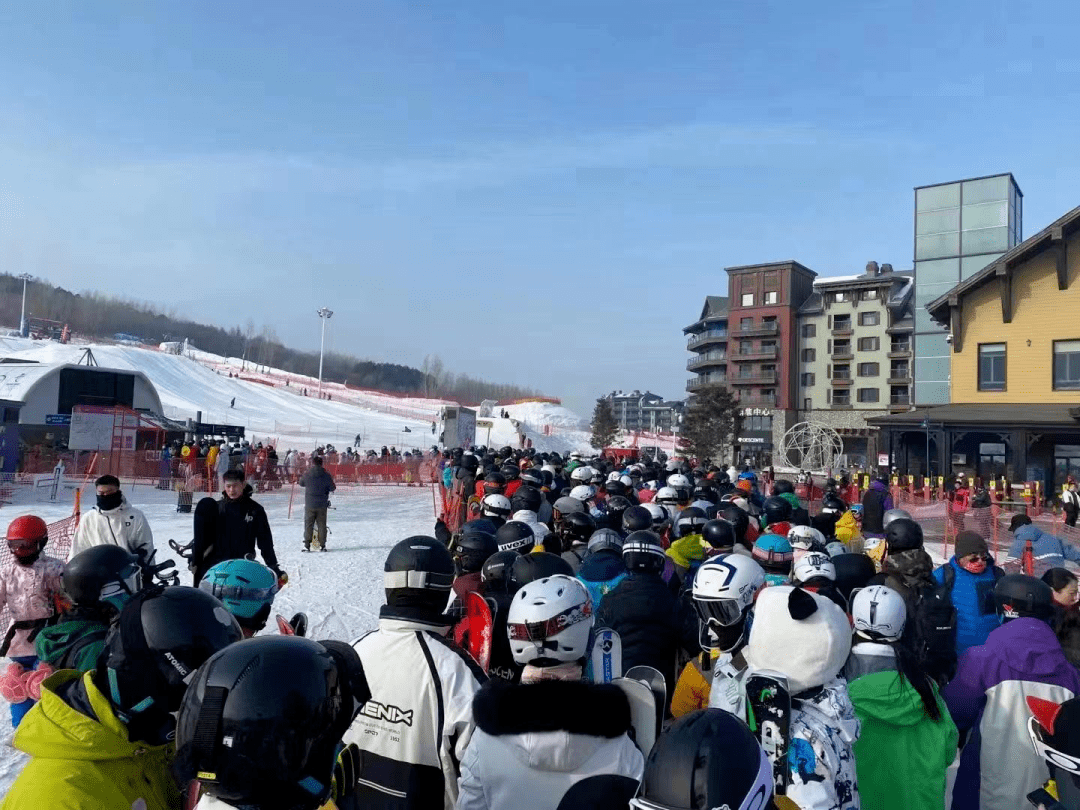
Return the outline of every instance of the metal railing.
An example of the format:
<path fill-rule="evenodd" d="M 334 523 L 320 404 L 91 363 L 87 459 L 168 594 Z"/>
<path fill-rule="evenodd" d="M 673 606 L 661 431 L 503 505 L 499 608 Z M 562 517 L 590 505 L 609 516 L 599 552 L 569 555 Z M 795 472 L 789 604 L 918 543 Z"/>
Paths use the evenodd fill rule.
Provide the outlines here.
<path fill-rule="evenodd" d="M 726 340 L 728 336 L 727 330 L 709 330 L 703 333 L 691 336 L 688 340 L 687 344 L 688 348 L 693 348 L 702 344 L 714 341 Z"/>
<path fill-rule="evenodd" d="M 718 364 L 727 360 L 727 352 L 707 352 L 689 359 L 686 365 L 687 371 L 704 366 Z"/>
<path fill-rule="evenodd" d="M 741 336 L 756 335 L 768 335 L 777 334 L 779 327 L 777 322 L 762 322 L 764 323 L 749 325 L 741 325 L 732 332 Z"/>

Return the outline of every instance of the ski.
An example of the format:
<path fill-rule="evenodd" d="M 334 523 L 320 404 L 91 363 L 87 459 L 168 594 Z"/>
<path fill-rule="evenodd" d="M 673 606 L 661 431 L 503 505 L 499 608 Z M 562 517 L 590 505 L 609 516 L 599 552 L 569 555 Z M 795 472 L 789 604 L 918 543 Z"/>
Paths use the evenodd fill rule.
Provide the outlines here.
<path fill-rule="evenodd" d="M 622 675 L 622 651 L 621 638 L 617 632 L 609 628 L 599 628 L 594 631 L 592 656 L 591 660 L 592 668 L 592 681 L 599 683 L 609 683 Z"/>
<path fill-rule="evenodd" d="M 659 734 L 656 725 L 657 708 L 655 694 L 646 682 L 625 676 L 613 679 L 611 683 L 621 689 L 629 702 L 635 743 L 643 755 L 647 758 Z"/>
<path fill-rule="evenodd" d="M 654 697 L 656 716 L 656 735 L 659 735 L 662 729 L 667 707 L 667 689 L 666 682 L 661 672 L 654 667 L 643 665 L 639 665 L 630 668 L 625 674 L 626 678 L 643 682 L 650 688 Z"/>
<path fill-rule="evenodd" d="M 295 635 L 295 631 L 289 622 L 281 614 L 277 614 L 276 619 L 280 635 Z"/>
<path fill-rule="evenodd" d="M 790 741 L 791 700 L 785 675 L 775 672 L 759 671 L 748 675 L 746 679 L 746 690 L 751 727 L 758 735 L 763 748 L 773 767 L 775 796 L 784 796 L 790 781 L 790 771 L 788 763 L 788 752 Z"/>

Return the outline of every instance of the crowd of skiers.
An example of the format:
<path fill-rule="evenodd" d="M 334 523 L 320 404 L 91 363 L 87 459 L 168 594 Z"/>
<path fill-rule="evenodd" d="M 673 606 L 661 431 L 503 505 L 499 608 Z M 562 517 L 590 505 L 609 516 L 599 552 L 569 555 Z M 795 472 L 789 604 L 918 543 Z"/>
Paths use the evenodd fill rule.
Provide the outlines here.
<path fill-rule="evenodd" d="M 17 619 L 4 645 L 12 662 L 0 677 L 0 694 L 36 706 L 20 710 L 13 745 L 30 755 L 2 807 L 202 808 L 384 808 L 689 810 L 693 808 L 940 809 L 945 805 L 949 768 L 961 752 L 951 799 L 955 810 L 1080 809 L 1080 674 L 1077 669 L 1077 580 L 1049 539 L 1041 544 L 1042 578 L 1001 570 L 978 533 L 962 533 L 947 564 L 934 566 L 918 522 L 885 502 L 851 505 L 829 491 L 813 515 L 788 483 L 678 462 L 631 464 L 503 449 L 449 453 L 445 480 L 457 497 L 433 533 L 396 542 L 385 559 L 379 627 L 352 644 L 264 634 L 283 575 L 263 548 L 265 565 L 241 556 L 209 564 L 193 588 L 161 583 L 161 567 L 94 527 L 66 563 L 48 556 L 45 522 L 28 515 L 10 524 L 6 539 L 15 561 L 0 573 L 0 599 Z M 664 731 L 652 746 L 643 746 L 627 694 L 590 669 L 592 646 L 600 628 L 615 630 L 622 642 L 621 667 L 654 666 L 666 682 Z M 487 671 L 453 640 L 475 592 L 483 597 L 493 619 Z M 763 698 L 751 685 L 765 676 L 791 701 L 782 722 L 759 713 Z M 134 512 L 112 481 L 98 482 L 99 508 L 134 524 Z M 1038 540 L 1017 524 L 1016 562 Z M 303 631 L 298 617 L 283 632 Z"/>

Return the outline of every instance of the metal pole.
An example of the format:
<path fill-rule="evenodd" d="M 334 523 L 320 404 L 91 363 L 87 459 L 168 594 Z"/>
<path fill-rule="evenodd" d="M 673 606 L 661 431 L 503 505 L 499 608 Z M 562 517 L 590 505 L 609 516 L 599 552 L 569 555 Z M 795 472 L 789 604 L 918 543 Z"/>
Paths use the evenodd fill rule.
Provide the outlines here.
<path fill-rule="evenodd" d="M 26 337 L 26 317 L 25 313 L 26 307 L 26 303 L 27 281 L 32 277 L 27 272 L 19 276 L 23 281 L 22 302 L 20 325 L 20 336 Z"/>
<path fill-rule="evenodd" d="M 924 419 L 924 423 L 926 442 L 926 475 L 928 481 L 931 477 L 930 458 L 930 445 L 929 422 L 928 414 Z"/>
<path fill-rule="evenodd" d="M 319 375 L 318 396 L 321 400 L 323 377 L 323 360 L 325 340 L 325 326 L 326 322 L 334 313 L 329 309 L 324 307 L 317 310 L 317 313 L 320 318 L 321 322 L 320 360 L 319 365 Z"/>

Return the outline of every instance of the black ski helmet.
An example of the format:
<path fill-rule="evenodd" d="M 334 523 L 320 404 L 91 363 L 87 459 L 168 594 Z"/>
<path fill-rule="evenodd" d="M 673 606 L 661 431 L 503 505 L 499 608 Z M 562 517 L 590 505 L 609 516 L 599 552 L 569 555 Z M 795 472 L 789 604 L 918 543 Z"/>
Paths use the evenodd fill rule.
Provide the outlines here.
<path fill-rule="evenodd" d="M 765 499 L 763 503 L 763 509 L 766 525 L 790 521 L 793 511 L 791 504 L 784 498 L 774 495 Z"/>
<path fill-rule="evenodd" d="M 495 525 L 485 517 L 465 522 L 459 536 L 452 544 L 452 557 L 458 575 L 479 572 L 487 558 L 498 551 Z"/>
<path fill-rule="evenodd" d="M 534 531 L 530 525 L 521 521 L 511 520 L 506 523 L 497 530 L 496 535 L 497 544 L 500 551 L 512 550 L 522 554 L 529 553 L 535 544 L 536 540 Z"/>
<path fill-rule="evenodd" d="M 513 564 L 521 556 L 517 551 L 511 550 L 497 551 L 487 559 L 481 569 L 481 574 L 485 592 L 490 593 L 513 593 L 511 574 Z"/>
<path fill-rule="evenodd" d="M 294 636 L 264 636 L 225 648 L 200 667 L 185 695 L 178 717 L 176 771 L 184 783 L 198 778 L 205 793 L 231 804 L 304 809 L 320 807 L 329 797 L 338 746 L 360 706 L 371 698 L 358 654 L 346 644 L 337 643 L 333 652 L 319 642 Z"/>
<path fill-rule="evenodd" d="M 702 500 L 707 501 L 715 505 L 719 505 L 720 496 L 716 489 L 706 484 L 703 484 L 696 487 L 693 492 L 693 497 L 697 500 Z"/>
<path fill-rule="evenodd" d="M 454 564 L 448 549 L 434 538 L 427 536 L 412 536 L 397 543 L 388 554 L 384 567 L 384 584 L 387 606 L 393 608 L 412 609 L 440 615 L 447 605 L 455 573 Z"/>
<path fill-rule="evenodd" d="M 696 534 L 700 533 L 701 529 L 707 521 L 706 515 L 703 510 L 697 507 L 687 507 L 677 514 L 674 533 L 678 539 L 692 534 Z"/>
<path fill-rule="evenodd" d="M 737 505 L 729 503 L 724 505 L 718 512 L 718 517 L 731 523 L 734 527 L 737 542 L 745 544 L 747 532 L 750 525 L 750 517 L 748 513 Z"/>
<path fill-rule="evenodd" d="M 623 531 L 630 533 L 641 531 L 651 530 L 653 525 L 652 515 L 646 507 L 639 505 L 635 505 L 626 510 L 623 514 L 622 523 L 622 527 Z"/>
<path fill-rule="evenodd" d="M 834 556 L 832 560 L 836 574 L 835 585 L 837 591 L 843 596 L 845 600 L 849 600 L 852 592 L 857 589 L 865 587 L 870 580 L 876 573 L 876 569 L 873 559 L 863 553 L 850 553 Z"/>
<path fill-rule="evenodd" d="M 493 471 L 486 474 L 485 476 L 483 490 L 485 494 L 502 494 L 506 486 L 506 478 L 499 472 Z"/>
<path fill-rule="evenodd" d="M 821 509 L 828 510 L 838 514 L 842 514 L 848 510 L 848 504 L 838 495 L 834 492 L 828 491 L 823 495 Z"/>
<path fill-rule="evenodd" d="M 574 577 L 574 573 L 571 564 L 558 555 L 548 552 L 535 552 L 519 556 L 514 560 L 510 570 L 510 590 L 515 592 L 523 586 L 534 581 L 558 574 Z"/>
<path fill-rule="evenodd" d="M 544 478 L 541 470 L 534 468 L 527 468 L 520 473 L 519 476 L 521 482 L 535 488 L 538 492 L 544 485 Z"/>
<path fill-rule="evenodd" d="M 118 612 L 142 588 L 142 574 L 138 558 L 122 547 L 109 544 L 91 547 L 73 556 L 64 567 L 61 579 L 63 590 L 76 606 L 91 608 L 110 608 Z"/>
<path fill-rule="evenodd" d="M 666 558 L 663 543 L 657 534 L 651 531 L 642 531 L 632 532 L 623 543 L 622 555 L 625 567 L 630 571 L 645 573 L 659 573 L 664 570 Z"/>
<path fill-rule="evenodd" d="M 539 489 L 523 483 L 517 490 L 511 499 L 512 508 L 514 512 L 525 510 L 533 512 L 538 512 L 543 502 L 543 496 Z"/>
<path fill-rule="evenodd" d="M 507 462 L 500 469 L 500 471 L 508 482 L 519 479 L 520 471 L 516 464 Z"/>
<path fill-rule="evenodd" d="M 605 525 L 617 531 L 622 529 L 623 515 L 632 505 L 628 499 L 619 495 L 615 495 L 607 498 L 603 504 L 603 508 L 605 515 L 604 519 Z"/>
<path fill-rule="evenodd" d="M 780 479 L 774 482 L 772 486 L 772 493 L 774 496 L 784 494 L 794 494 L 795 490 L 794 485 L 790 480 Z"/>
<path fill-rule="evenodd" d="M 136 595 L 124 608 L 110 630 L 96 665 L 95 681 L 129 722 L 145 718 L 148 725 L 159 726 L 164 716 L 178 710 L 192 673 L 216 652 L 243 638 L 238 622 L 217 598 L 197 588 L 181 586 L 145 590 Z"/>
<path fill-rule="evenodd" d="M 460 466 L 463 468 L 474 473 L 479 469 L 479 460 L 474 454 L 466 454 L 461 457 Z"/>
<path fill-rule="evenodd" d="M 556 527 L 556 532 L 565 545 L 569 545 L 573 543 L 586 543 L 595 531 L 597 527 L 595 519 L 589 514 L 585 512 L 575 512 L 564 515 Z"/>
<path fill-rule="evenodd" d="M 706 522 L 701 530 L 702 539 L 713 549 L 722 550 L 731 550 L 737 540 L 736 527 L 726 519 L 718 518 Z"/>
<path fill-rule="evenodd" d="M 610 496 L 625 496 L 627 492 L 627 486 L 620 480 L 616 479 L 607 481 L 604 485 L 605 492 Z"/>
<path fill-rule="evenodd" d="M 891 521 L 885 531 L 885 536 L 888 553 L 894 553 L 907 550 L 922 548 L 924 543 L 922 526 L 912 519 L 901 518 Z"/>
<path fill-rule="evenodd" d="M 998 580 L 993 592 L 996 609 L 1003 622 L 1025 617 L 1046 620 L 1052 619 L 1055 613 L 1054 608 L 1053 590 L 1048 584 L 1037 578 L 1023 574 L 1008 574 Z"/>
<path fill-rule="evenodd" d="M 674 722 L 656 741 L 648 757 L 638 796 L 657 810 L 707 810 L 724 807 L 734 810 L 758 810 L 769 806 L 773 788 L 772 768 L 757 738 L 742 719 L 721 709 L 703 709 L 685 715 Z"/>
<path fill-rule="evenodd" d="M 624 541 L 621 535 L 615 530 L 608 528 L 599 528 L 590 536 L 587 549 L 590 554 L 606 550 L 615 552 L 621 555 L 621 549 Z"/>

